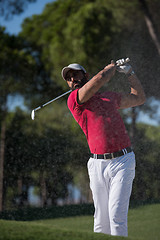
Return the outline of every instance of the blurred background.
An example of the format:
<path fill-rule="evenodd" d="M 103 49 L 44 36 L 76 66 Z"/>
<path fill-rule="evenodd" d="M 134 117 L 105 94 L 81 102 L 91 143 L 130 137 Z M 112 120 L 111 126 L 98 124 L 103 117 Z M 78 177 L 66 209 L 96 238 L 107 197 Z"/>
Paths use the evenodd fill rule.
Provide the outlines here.
<path fill-rule="evenodd" d="M 154 0 L 62 0 L 1 0 L 0 5 L 0 211 L 28 207 L 28 206 L 43 207 L 57 205 L 88 203 L 92 203 L 92 198 L 89 186 L 89 181 L 86 166 L 89 156 L 89 149 L 84 135 L 67 108 L 67 96 L 64 97 L 36 112 L 35 121 L 30 120 L 31 110 L 47 102 L 68 90 L 67 86 L 61 75 L 61 69 L 70 63 L 77 62 L 84 66 L 91 77 L 103 68 L 113 60 L 129 57 L 133 68 L 141 81 L 147 97 L 146 103 L 142 106 L 121 111 L 127 129 L 132 141 L 137 161 L 136 172 L 131 201 L 160 201 L 160 163 L 159 159 L 160 151 L 160 79 L 160 30 L 159 26 L 160 18 L 160 0 Z M 115 91 L 128 91 L 128 84 L 124 75 L 117 72 L 112 81 L 103 88 Z"/>

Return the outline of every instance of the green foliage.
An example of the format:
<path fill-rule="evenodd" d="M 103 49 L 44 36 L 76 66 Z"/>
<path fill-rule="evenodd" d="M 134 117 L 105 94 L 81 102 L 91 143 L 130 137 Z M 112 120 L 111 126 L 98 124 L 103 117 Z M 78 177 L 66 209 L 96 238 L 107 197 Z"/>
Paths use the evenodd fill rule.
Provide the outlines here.
<path fill-rule="evenodd" d="M 93 204 L 81 204 L 79 205 L 72 205 L 56 206 L 41 208 L 27 208 L 9 211 L 5 211 L 0 213 L 0 219 L 12 220 L 21 221 L 31 221 L 48 219 L 55 219 L 69 217 L 93 215 L 94 211 L 94 207 Z"/>
<path fill-rule="evenodd" d="M 17 189 L 18 178 L 22 180 L 23 185 L 28 187 L 32 185 L 38 186 L 40 190 L 42 178 L 42 176 L 45 182 L 47 191 L 46 196 L 47 199 L 52 199 L 52 204 L 56 203 L 57 198 L 65 198 L 67 195 L 67 185 L 72 181 L 73 171 L 73 165 L 78 166 L 85 163 L 86 159 L 84 161 L 84 155 L 88 150 L 86 142 L 80 141 L 84 138 L 81 131 L 75 124 L 72 124 L 73 120 L 65 104 L 61 102 L 57 104 L 55 102 L 54 108 L 51 106 L 36 114 L 35 121 L 32 121 L 28 115 L 17 109 L 15 113 L 10 114 L 6 135 L 6 144 L 5 165 L 4 167 L 5 171 L 4 175 L 7 188 L 11 187 Z M 18 197 L 17 191 L 14 191 L 13 199 Z M 77 139 L 77 133 L 83 136 L 83 137 Z M 84 148 L 83 154 L 78 150 Z M 54 112 L 51 114 L 51 110 Z M 6 192 L 6 197 L 8 196 Z"/>
<path fill-rule="evenodd" d="M 158 64 L 159 60 L 159 56 L 151 39 L 144 21 L 144 16 L 138 0 L 134 1 L 129 1 L 125 0 L 121 1 L 116 0 L 102 1 L 79 1 L 67 0 L 65 1 L 56 1 L 51 4 L 48 4 L 42 14 L 25 20 L 23 24 L 23 29 L 20 35 L 25 38 L 33 49 L 41 52 L 41 59 L 44 64 L 45 68 L 50 74 L 52 81 L 56 82 L 60 86 L 66 89 L 65 83 L 62 79 L 60 74 L 62 67 L 72 62 L 78 62 L 86 67 L 91 76 L 104 67 L 112 59 L 116 60 L 122 57 L 130 57 L 134 68 L 141 80 L 148 96 L 153 96 L 160 97 L 156 88 L 151 87 L 151 81 L 157 86 L 160 68 Z M 148 1 L 148 6 L 154 14 L 155 24 L 156 28 L 159 21 L 158 12 L 153 10 L 160 7 L 158 1 Z M 116 82 L 117 88 L 121 89 L 123 84 Z M 152 62 L 152 74 L 149 70 Z"/>
<path fill-rule="evenodd" d="M 32 56 L 26 53 L 23 48 L 23 44 L 20 38 L 6 34 L 2 28 L 0 28 L 0 49 L 1 53 L 0 58 L 0 88 L 1 102 L 6 103 L 8 94 L 14 94 L 18 92 L 23 92 L 24 94 L 25 86 L 27 89 L 28 80 L 30 80 L 32 74 L 33 74 L 35 67 L 35 61 Z"/>
<path fill-rule="evenodd" d="M 121 32 L 120 23 L 119 19 L 113 14 L 113 8 L 110 7 L 110 4 L 103 3 L 99 4 L 99 1 L 78 1 L 69 0 L 65 1 L 56 1 L 46 7 L 43 13 L 39 16 L 34 16 L 30 19 L 27 19 L 23 24 L 23 30 L 20 35 L 26 38 L 32 47 L 35 47 L 40 50 L 41 48 L 43 62 L 44 62 L 46 70 L 50 71 L 52 79 L 58 81 L 58 84 L 64 86 L 64 82 L 60 78 L 60 74 L 62 67 L 70 62 L 79 62 L 87 67 L 88 71 L 92 74 L 103 66 L 109 60 L 110 50 L 112 47 L 112 40 L 117 32 Z"/>
<path fill-rule="evenodd" d="M 31 133 L 30 121 L 32 120 L 26 118 L 28 115 L 25 116 L 22 112 L 17 112 L 10 123 L 6 133 L 6 144 L 5 167 L 5 177 L 8 186 L 13 186 L 17 185 L 17 180 L 22 177 L 23 181 L 23 184 L 28 186 L 31 184 L 40 184 L 38 179 L 31 177 L 33 169 L 38 172 L 39 177 L 41 176 L 41 172 L 48 174 L 44 175 L 47 184 L 48 194 L 47 198 L 51 198 L 53 202 L 59 197 L 65 198 L 67 191 L 67 185 L 71 180 L 69 173 L 67 174 L 65 167 L 69 156 L 63 154 L 66 150 L 67 136 L 61 134 L 58 130 L 45 127 L 45 133 L 40 131 L 41 133 L 34 132 L 32 127 L 32 131 Z M 36 127 L 36 124 L 33 125 Z"/>

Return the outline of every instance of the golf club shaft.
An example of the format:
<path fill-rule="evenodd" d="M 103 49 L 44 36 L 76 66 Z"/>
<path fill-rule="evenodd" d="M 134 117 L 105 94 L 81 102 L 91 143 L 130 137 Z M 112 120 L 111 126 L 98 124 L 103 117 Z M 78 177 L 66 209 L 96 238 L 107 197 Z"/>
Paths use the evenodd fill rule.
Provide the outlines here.
<path fill-rule="evenodd" d="M 57 97 L 42 105 L 34 109 L 34 111 L 36 111 L 42 108 L 51 103 L 64 96 L 71 92 L 73 90 L 70 90 L 66 92 Z"/>

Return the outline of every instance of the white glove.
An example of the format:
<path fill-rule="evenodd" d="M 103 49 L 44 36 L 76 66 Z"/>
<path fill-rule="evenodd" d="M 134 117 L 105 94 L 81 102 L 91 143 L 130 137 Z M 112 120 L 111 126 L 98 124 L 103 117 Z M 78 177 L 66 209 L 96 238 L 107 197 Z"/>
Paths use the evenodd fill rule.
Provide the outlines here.
<path fill-rule="evenodd" d="M 124 59 L 119 59 L 121 60 L 118 60 L 117 59 L 116 64 L 120 66 L 117 66 L 117 71 L 122 73 L 127 74 L 131 72 L 132 70 L 132 66 L 127 63 L 126 62 Z"/>

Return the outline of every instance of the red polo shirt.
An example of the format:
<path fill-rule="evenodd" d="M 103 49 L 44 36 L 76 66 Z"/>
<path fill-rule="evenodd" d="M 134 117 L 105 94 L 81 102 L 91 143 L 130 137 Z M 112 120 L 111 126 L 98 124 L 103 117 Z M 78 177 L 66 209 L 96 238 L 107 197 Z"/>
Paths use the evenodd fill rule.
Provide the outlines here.
<path fill-rule="evenodd" d="M 119 93 L 111 92 L 97 93 L 86 102 L 80 105 L 77 101 L 77 94 L 78 88 L 69 95 L 67 104 L 73 116 L 80 126 L 86 136 L 87 140 L 91 153 L 99 154 L 110 153 L 118 151 L 131 145 L 130 140 L 125 127 L 122 119 L 117 109 L 119 108 L 121 99 L 121 94 Z"/>

